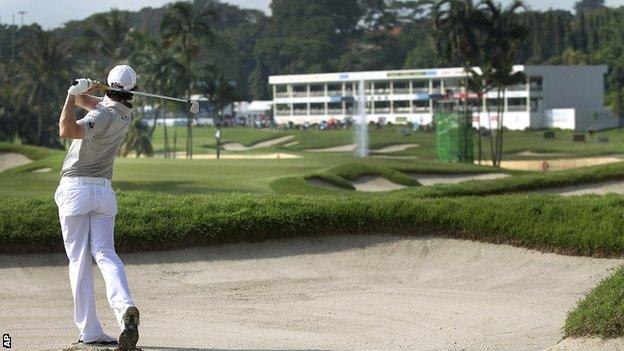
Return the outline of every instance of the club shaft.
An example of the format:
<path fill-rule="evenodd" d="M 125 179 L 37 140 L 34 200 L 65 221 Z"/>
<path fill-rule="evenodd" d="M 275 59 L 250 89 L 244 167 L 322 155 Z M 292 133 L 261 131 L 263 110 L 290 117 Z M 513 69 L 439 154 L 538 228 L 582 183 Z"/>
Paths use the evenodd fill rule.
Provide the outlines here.
<path fill-rule="evenodd" d="M 174 101 L 186 103 L 192 102 L 188 100 L 171 97 L 154 94 L 145 92 L 135 91 L 127 91 L 122 89 L 110 88 L 110 87 L 106 89 L 108 90 L 122 92 L 128 93 L 140 96 L 156 98 L 164 99 Z"/>

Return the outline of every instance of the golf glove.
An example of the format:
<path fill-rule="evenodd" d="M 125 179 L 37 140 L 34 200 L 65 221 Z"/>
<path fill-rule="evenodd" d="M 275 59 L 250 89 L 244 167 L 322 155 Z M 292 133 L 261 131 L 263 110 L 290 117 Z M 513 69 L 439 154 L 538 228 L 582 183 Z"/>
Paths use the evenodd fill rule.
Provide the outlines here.
<path fill-rule="evenodd" d="M 75 80 L 74 80 L 73 84 L 69 87 L 68 92 L 69 94 L 74 95 L 80 95 L 85 93 L 93 86 L 94 82 L 94 81 L 88 78 L 80 78 Z"/>

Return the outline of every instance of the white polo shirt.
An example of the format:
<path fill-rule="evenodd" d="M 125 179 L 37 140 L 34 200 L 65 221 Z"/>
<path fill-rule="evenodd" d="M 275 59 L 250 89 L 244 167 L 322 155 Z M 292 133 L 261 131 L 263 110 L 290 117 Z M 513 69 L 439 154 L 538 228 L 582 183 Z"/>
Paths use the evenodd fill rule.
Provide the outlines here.
<path fill-rule="evenodd" d="M 124 139 L 130 123 L 132 109 L 122 104 L 105 97 L 100 103 L 83 118 L 76 122 L 84 126 L 85 135 L 84 139 L 74 139 L 65 158 L 61 172 L 61 177 L 77 177 L 82 176 L 112 178 L 114 160 Z"/>

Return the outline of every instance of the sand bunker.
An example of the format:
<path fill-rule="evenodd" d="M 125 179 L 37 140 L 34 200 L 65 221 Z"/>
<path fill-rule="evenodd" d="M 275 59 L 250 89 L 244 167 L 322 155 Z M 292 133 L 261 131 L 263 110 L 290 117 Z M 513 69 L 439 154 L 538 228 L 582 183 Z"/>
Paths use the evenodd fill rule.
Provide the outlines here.
<path fill-rule="evenodd" d="M 554 188 L 544 189 L 533 191 L 530 193 L 553 194 L 557 194 L 565 196 L 570 196 L 590 194 L 604 195 L 609 193 L 624 194 L 624 180 L 616 180 L 614 181 L 608 181 L 589 184 L 571 186 Z"/>
<path fill-rule="evenodd" d="M 293 154 L 281 153 L 272 153 L 268 154 L 221 154 L 220 157 L 222 159 L 232 159 L 236 160 L 245 159 L 292 159 L 301 158 L 301 156 Z M 193 160 L 209 160 L 216 159 L 216 154 L 193 154 Z M 186 152 L 177 152 L 176 155 L 176 159 L 186 159 Z"/>
<path fill-rule="evenodd" d="M 22 154 L 9 152 L 7 153 L 0 153 L 0 172 L 1 172 L 7 169 L 17 167 L 32 162 L 31 160 Z"/>
<path fill-rule="evenodd" d="M 380 153 L 390 153 L 403 151 L 410 148 L 419 147 L 419 144 L 412 143 L 409 143 L 405 144 L 399 144 L 387 146 L 379 149 L 373 150 L 371 150 L 371 152 Z"/>
<path fill-rule="evenodd" d="M 239 143 L 227 143 L 223 144 L 223 148 L 228 151 L 245 151 L 257 149 L 262 148 L 270 147 L 286 142 L 296 137 L 292 135 L 288 135 L 290 136 L 285 136 L 272 139 L 260 142 L 248 147 L 244 146 Z"/>
<path fill-rule="evenodd" d="M 343 145 L 325 148 L 313 149 L 307 149 L 303 151 L 314 152 L 352 152 L 356 150 L 357 146 L 356 144 L 345 144 L 347 145 Z"/>
<path fill-rule="evenodd" d="M 382 177 L 376 176 L 372 176 L 369 175 L 360 177 L 356 180 L 350 182 L 356 189 L 357 191 L 370 192 L 377 192 L 397 190 L 406 188 L 406 186 L 394 183 Z"/>
<path fill-rule="evenodd" d="M 474 174 L 415 174 L 413 173 L 409 175 L 417 180 L 420 184 L 426 186 L 430 186 L 438 184 L 452 184 L 475 180 L 491 180 L 503 178 L 510 176 L 508 174 L 500 173 Z"/>
<path fill-rule="evenodd" d="M 414 239 L 386 236 L 336 236 L 156 252 L 123 255 L 135 301 L 142 311 L 141 347 L 151 350 L 226 349 L 266 349 L 483 350 L 541 350 L 554 345 L 562 336 L 561 330 L 567 311 L 591 288 L 624 261 L 544 254 L 514 247 L 448 239 Z M 61 254 L 0 256 L 0 274 L 7 283 L 0 288 L 0 302 L 3 306 L 2 325 L 9 328 L 15 349 L 58 349 L 69 346 L 76 338 L 65 256 Z M 103 283 L 99 272 L 96 276 L 97 304 L 100 318 L 110 334 L 118 329 L 106 302 Z"/>
<path fill-rule="evenodd" d="M 566 153 L 543 153 L 528 151 L 523 151 L 516 154 L 520 156 L 531 157 L 558 157 L 570 155 Z"/>
<path fill-rule="evenodd" d="M 542 171 L 546 168 L 550 171 L 555 171 L 601 165 L 613 163 L 622 162 L 622 159 L 617 157 L 593 157 L 591 158 L 578 158 L 549 160 L 511 160 L 507 161 L 503 160 L 501 163 L 501 167 L 506 169 L 530 171 Z M 548 165 L 544 165 L 546 161 Z"/>

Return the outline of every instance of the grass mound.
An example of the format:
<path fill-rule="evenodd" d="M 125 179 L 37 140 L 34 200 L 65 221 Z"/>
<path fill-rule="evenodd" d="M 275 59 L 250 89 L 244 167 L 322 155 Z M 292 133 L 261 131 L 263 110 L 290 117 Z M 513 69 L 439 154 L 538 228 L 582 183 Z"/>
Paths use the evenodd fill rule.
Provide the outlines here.
<path fill-rule="evenodd" d="M 117 218 L 117 247 L 123 251 L 164 249 L 192 245 L 199 245 L 293 237 L 329 233 L 371 233 L 388 232 L 415 235 L 443 235 L 499 243 L 510 243 L 525 247 L 570 254 L 604 256 L 624 254 L 624 230 L 620 224 L 624 211 L 624 198 L 617 196 L 590 196 L 567 198 L 552 196 L 525 195 L 426 199 L 417 199 L 395 192 L 393 196 L 365 196 L 345 197 L 323 196 L 268 196 L 233 194 L 195 195 L 171 195 L 132 192 L 119 194 L 119 203 L 121 210 Z M 0 219 L 0 239 L 3 243 L 0 251 L 6 253 L 62 251 L 62 243 L 55 205 L 51 199 L 44 197 L 27 199 L 20 197 L 7 197 L 0 206 L 4 215 Z"/>

